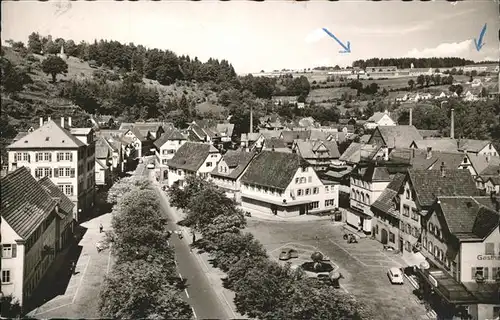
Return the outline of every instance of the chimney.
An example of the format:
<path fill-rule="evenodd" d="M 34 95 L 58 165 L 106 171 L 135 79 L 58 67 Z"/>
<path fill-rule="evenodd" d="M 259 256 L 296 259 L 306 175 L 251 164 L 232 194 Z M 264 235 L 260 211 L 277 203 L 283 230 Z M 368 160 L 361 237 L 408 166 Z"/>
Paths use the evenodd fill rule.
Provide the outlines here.
<path fill-rule="evenodd" d="M 251 105 L 250 108 L 250 128 L 249 132 L 252 133 L 253 133 L 253 109 Z"/>
<path fill-rule="evenodd" d="M 452 107 L 451 112 L 451 117 L 450 134 L 450 138 L 453 139 L 454 139 L 454 129 L 455 131 L 454 126 L 454 110 Z"/>
<path fill-rule="evenodd" d="M 427 152 L 426 159 L 428 159 L 432 158 L 432 147 L 427 147 Z"/>
<path fill-rule="evenodd" d="M 61 117 L 61 122 L 60 123 L 61 127 L 65 128 L 64 127 L 64 117 Z"/>
<path fill-rule="evenodd" d="M 68 117 L 68 127 L 72 127 L 72 118 L 70 117 Z"/>
<path fill-rule="evenodd" d="M 445 163 L 443 162 L 442 161 L 440 168 L 441 177 L 444 177 L 442 178 L 446 177 L 445 167 Z"/>
<path fill-rule="evenodd" d="M 39 120 L 39 126 L 42 127 L 43 125 L 43 117 L 40 117 Z"/>
<path fill-rule="evenodd" d="M 411 127 L 412 123 L 412 108 L 410 108 L 409 113 L 409 124 Z"/>

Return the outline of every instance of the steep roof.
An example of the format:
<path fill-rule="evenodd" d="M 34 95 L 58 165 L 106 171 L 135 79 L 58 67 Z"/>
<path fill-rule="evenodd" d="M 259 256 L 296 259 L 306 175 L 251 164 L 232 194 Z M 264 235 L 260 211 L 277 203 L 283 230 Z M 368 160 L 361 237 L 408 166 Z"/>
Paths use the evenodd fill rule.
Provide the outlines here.
<path fill-rule="evenodd" d="M 414 140 L 421 140 L 422 137 L 418 131 L 414 126 L 404 125 L 397 125 L 395 126 L 378 126 L 372 135 L 372 138 L 377 131 L 378 131 L 388 148 L 408 148 Z"/>
<path fill-rule="evenodd" d="M 266 138 L 264 141 L 264 147 L 268 149 L 275 148 L 275 149 L 280 148 L 288 148 L 288 147 L 285 141 L 282 139 L 276 137 L 272 137 L 270 138 Z"/>
<path fill-rule="evenodd" d="M 13 142 L 17 141 L 23 138 L 24 137 L 30 133 L 28 132 L 18 132 L 16 136 L 14 137 Z"/>
<path fill-rule="evenodd" d="M 250 163 L 253 158 L 257 154 L 253 152 L 238 151 L 234 150 L 230 150 L 225 153 L 223 157 L 224 162 L 228 165 L 229 168 L 234 169 L 229 173 L 224 173 L 218 172 L 218 166 L 211 172 L 211 175 L 226 177 L 232 179 L 236 179 L 240 176 Z"/>
<path fill-rule="evenodd" d="M 353 170 L 352 174 L 360 177 L 365 181 L 370 181 L 368 182 L 377 181 L 392 181 L 392 179 L 387 168 L 383 167 L 375 166 L 372 162 L 367 166 L 357 167 Z"/>
<path fill-rule="evenodd" d="M 234 124 L 230 123 L 218 123 L 216 126 L 216 130 L 220 133 L 224 133 L 226 136 L 231 137 L 233 134 L 234 128 Z"/>
<path fill-rule="evenodd" d="M 295 144 L 301 156 L 306 159 L 328 158 L 337 159 L 341 156 L 338 149 L 337 143 L 332 141 L 306 141 L 296 140 Z M 326 153 L 319 152 L 322 145 L 326 149 Z"/>
<path fill-rule="evenodd" d="M 57 186 L 53 183 L 49 177 L 45 177 L 39 180 L 40 184 L 51 197 L 60 199 L 59 200 L 59 208 L 67 214 L 72 214 L 75 205 Z"/>
<path fill-rule="evenodd" d="M 261 135 L 266 139 L 273 138 L 279 138 L 282 132 L 283 131 L 275 130 L 260 130 L 259 133 Z"/>
<path fill-rule="evenodd" d="M 383 212 L 391 214 L 398 217 L 398 211 L 394 208 L 393 204 L 393 200 L 395 199 L 398 194 L 398 192 L 403 184 L 405 177 L 405 175 L 401 173 L 397 173 L 387 187 L 383 191 L 379 197 L 372 205 L 372 207 L 377 209 Z"/>
<path fill-rule="evenodd" d="M 107 158 L 109 154 L 109 149 L 110 149 L 109 145 L 105 139 L 105 138 L 101 136 L 101 137 L 98 138 L 95 143 L 95 158 L 101 158 L 99 159 Z"/>
<path fill-rule="evenodd" d="M 445 220 L 450 233 L 454 234 L 458 239 L 462 238 L 466 235 L 472 235 L 480 239 L 483 239 L 489 235 L 493 230 L 497 228 L 499 224 L 500 216 L 491 205 L 485 205 L 485 201 L 475 197 L 438 197 L 438 204 Z M 485 199 L 490 197 L 481 197 Z"/>
<path fill-rule="evenodd" d="M 57 200 L 52 198 L 24 166 L 7 175 L 0 180 L 0 184 L 2 197 L 1 200 L 1 208 L 2 216 L 13 230 L 23 239 L 27 239 L 50 214 L 57 204 Z"/>
<path fill-rule="evenodd" d="M 390 153 L 390 159 L 396 159 L 399 157 L 400 159 L 407 158 L 413 169 L 422 170 L 439 169 L 443 162 L 446 168 L 454 169 L 458 169 L 460 165 L 464 159 L 464 154 L 457 152 L 445 152 L 433 151 L 428 155 L 427 150 L 415 149 L 397 149 Z"/>
<path fill-rule="evenodd" d="M 167 128 L 167 130 L 156 140 L 155 140 L 154 144 L 157 148 L 161 148 L 167 141 L 172 140 L 187 140 L 185 136 L 180 133 L 176 128 Z"/>
<path fill-rule="evenodd" d="M 310 138 L 311 134 L 311 131 L 307 130 L 302 130 L 304 131 L 282 131 L 281 134 L 282 139 L 287 143 L 291 143 L 296 139 L 306 140 Z"/>
<path fill-rule="evenodd" d="M 468 153 L 467 155 L 470 162 L 476 171 L 478 175 L 485 174 L 484 171 L 490 166 L 499 166 L 500 164 L 500 159 L 499 157 L 495 157 L 477 154 L 472 154 Z"/>
<path fill-rule="evenodd" d="M 458 141 L 458 146 L 460 151 L 463 151 L 478 152 L 488 145 L 491 142 L 487 140 L 481 140 L 465 139 L 461 139 L 459 140 Z"/>
<path fill-rule="evenodd" d="M 42 126 L 25 136 L 21 139 L 12 143 L 8 148 L 20 148 L 24 149 L 39 148 L 50 148 L 55 149 L 76 148 L 86 145 L 81 141 L 75 137 L 67 130 L 63 128 L 53 120 L 50 120 Z"/>
<path fill-rule="evenodd" d="M 481 174 L 482 175 L 499 175 L 500 177 L 500 165 L 491 165 L 491 164 L 483 170 Z"/>
<path fill-rule="evenodd" d="M 439 170 L 422 170 L 408 169 L 408 176 L 415 191 L 416 197 L 420 206 L 431 206 L 437 196 L 477 196 L 478 192 L 474 180 L 468 170 L 457 170 L 445 169 L 444 178 Z"/>
<path fill-rule="evenodd" d="M 367 121 L 369 122 L 373 122 L 377 123 L 386 115 L 390 118 L 389 114 L 385 112 L 375 112 Z"/>
<path fill-rule="evenodd" d="M 212 145 L 203 143 L 190 142 L 186 142 L 180 147 L 174 155 L 172 159 L 168 160 L 167 165 L 171 167 L 193 171 L 197 171 L 204 162 L 208 156 L 211 151 L 217 151 Z"/>
<path fill-rule="evenodd" d="M 458 148 L 457 143 L 455 139 L 447 138 L 441 138 L 437 139 L 431 138 L 433 139 L 427 139 L 415 140 L 413 141 L 417 148 L 420 149 L 425 149 L 425 150 L 429 147 L 436 151 L 443 151 L 454 152 L 458 151 Z"/>
<path fill-rule="evenodd" d="M 255 157 L 241 179 L 241 181 L 245 183 L 277 188 L 283 190 L 290 184 L 297 170 L 302 166 L 307 166 L 306 162 L 298 154 L 292 153 L 287 153 L 268 151 L 262 151 Z"/>
<path fill-rule="evenodd" d="M 361 159 L 361 154 L 369 154 L 374 156 L 379 149 L 379 147 L 375 145 L 374 145 L 359 143 L 352 142 L 349 146 L 340 157 L 339 160 L 344 161 L 351 163 L 358 163 Z"/>

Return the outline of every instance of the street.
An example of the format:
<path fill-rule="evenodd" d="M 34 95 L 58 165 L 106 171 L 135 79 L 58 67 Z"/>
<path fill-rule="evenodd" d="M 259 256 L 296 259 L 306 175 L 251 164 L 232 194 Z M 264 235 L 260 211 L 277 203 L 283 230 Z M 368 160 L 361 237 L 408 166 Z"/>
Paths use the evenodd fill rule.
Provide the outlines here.
<path fill-rule="evenodd" d="M 233 316 L 229 316 L 211 285 L 199 262 L 191 251 L 189 244 L 191 240 L 186 238 L 180 239 L 177 235 L 173 234 L 169 241 L 169 245 L 173 247 L 175 251 L 177 269 L 181 278 L 186 280 L 186 287 L 184 291 L 185 301 L 189 303 L 192 307 L 196 318 L 205 319 L 225 319 L 234 318 Z M 146 159 L 143 164 L 139 164 L 136 172 L 144 177 L 148 178 L 152 181 L 159 198 L 163 211 L 170 221 L 168 229 L 172 231 L 179 230 L 178 226 L 175 223 L 175 217 L 169 208 L 165 197 L 161 193 L 163 192 L 155 182 L 154 170 L 144 169 L 148 162 Z"/>

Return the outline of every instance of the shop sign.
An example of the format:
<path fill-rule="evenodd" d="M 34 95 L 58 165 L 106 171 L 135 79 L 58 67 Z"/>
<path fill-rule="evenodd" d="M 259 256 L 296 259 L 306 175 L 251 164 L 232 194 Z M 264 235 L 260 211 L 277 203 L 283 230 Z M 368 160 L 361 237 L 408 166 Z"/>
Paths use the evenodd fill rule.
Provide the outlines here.
<path fill-rule="evenodd" d="M 477 258 L 479 260 L 500 260 L 500 255 L 478 255 Z"/>

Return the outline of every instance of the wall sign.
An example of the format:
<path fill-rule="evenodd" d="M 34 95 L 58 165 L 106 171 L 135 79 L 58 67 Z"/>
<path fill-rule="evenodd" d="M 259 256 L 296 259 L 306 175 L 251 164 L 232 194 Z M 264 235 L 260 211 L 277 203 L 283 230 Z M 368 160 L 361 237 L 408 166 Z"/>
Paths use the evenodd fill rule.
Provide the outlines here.
<path fill-rule="evenodd" d="M 478 255 L 477 258 L 479 260 L 500 260 L 500 255 Z"/>

